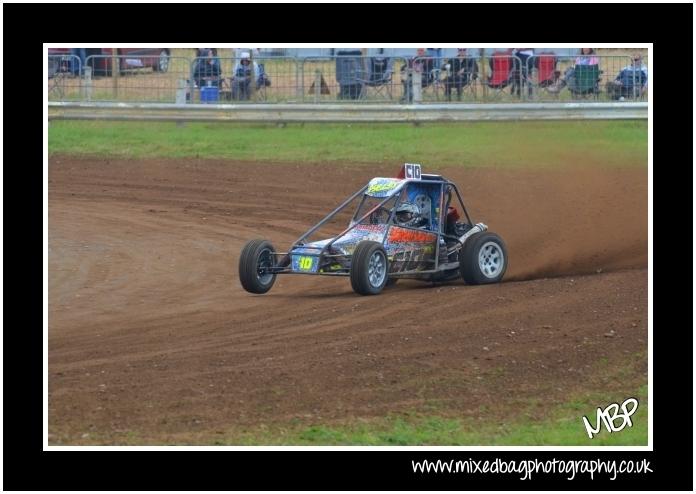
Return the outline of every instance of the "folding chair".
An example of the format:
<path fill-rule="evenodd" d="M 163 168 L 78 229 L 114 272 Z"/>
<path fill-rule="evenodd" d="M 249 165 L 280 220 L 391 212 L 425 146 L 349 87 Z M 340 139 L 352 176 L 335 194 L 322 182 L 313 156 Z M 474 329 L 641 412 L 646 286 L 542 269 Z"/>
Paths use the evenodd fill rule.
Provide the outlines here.
<path fill-rule="evenodd" d="M 616 79 L 607 83 L 607 91 L 612 100 L 635 99 L 639 99 L 646 95 L 645 87 L 647 83 L 647 74 L 639 67 L 627 67 L 622 69 Z"/>
<path fill-rule="evenodd" d="M 424 97 L 429 93 L 428 88 L 430 88 L 434 96 L 435 100 L 439 100 L 441 86 L 444 86 L 444 81 L 441 80 L 441 74 L 445 73 L 437 67 L 436 59 L 428 57 L 422 58 L 422 91 L 423 99 L 427 99 Z"/>
<path fill-rule="evenodd" d="M 494 52 L 489 59 L 489 64 L 491 71 L 491 73 L 486 81 L 484 81 L 487 87 L 495 90 L 496 94 L 502 94 L 504 89 L 513 82 L 514 70 L 514 59 L 508 52 Z"/>
<path fill-rule="evenodd" d="M 549 86 L 555 82 L 560 74 L 556 71 L 557 59 L 554 53 L 540 53 L 536 58 L 535 68 L 537 68 L 536 85 L 544 88 Z"/>
<path fill-rule="evenodd" d="M 452 92 L 456 92 L 458 100 L 461 100 L 461 96 L 469 89 L 475 98 L 476 94 L 476 88 L 474 83 L 478 76 L 478 65 L 475 59 L 466 57 L 458 66 L 453 60 L 448 60 L 440 72 L 445 76 L 442 80 L 444 87 L 444 94 L 447 101 L 452 101 Z M 455 70 L 454 67 L 459 67 L 459 70 Z M 464 65 L 462 68 L 462 62 Z"/>
<path fill-rule="evenodd" d="M 260 101 L 267 101 L 267 90 L 266 88 L 271 86 L 271 82 L 265 71 L 265 67 L 264 63 L 258 63 L 258 74 L 256 74 L 257 81 L 256 82 L 256 99 Z"/>
<path fill-rule="evenodd" d="M 594 95 L 595 99 L 598 98 L 600 77 L 601 72 L 598 65 L 576 65 L 574 69 L 574 73 L 568 82 L 568 90 L 575 96 L 579 96 L 586 97 L 590 95 Z"/>
<path fill-rule="evenodd" d="M 366 99 L 368 95 L 368 89 L 372 87 L 375 91 L 375 95 L 386 95 L 391 101 L 392 97 L 392 87 L 393 60 L 388 57 L 370 57 L 365 60 L 366 64 L 366 68 L 358 72 L 357 80 L 361 85 L 361 90 L 360 99 Z"/>
<path fill-rule="evenodd" d="M 335 75 L 339 88 L 338 98 L 354 100 L 361 97 L 363 84 L 358 81 L 358 75 L 362 69 L 362 52 L 357 49 L 352 51 L 341 51 L 337 52 L 335 62 L 336 62 Z"/>
<path fill-rule="evenodd" d="M 263 63 L 257 63 L 258 73 L 255 75 L 256 79 L 256 85 L 255 90 L 250 82 L 245 84 L 235 83 L 234 77 L 220 79 L 220 99 L 225 101 L 244 100 L 267 101 L 267 87 L 271 87 L 271 82 L 265 71 L 265 67 Z"/>
<path fill-rule="evenodd" d="M 533 65 L 527 72 L 527 83 L 535 94 L 540 89 L 545 89 L 556 83 L 561 73 L 557 69 L 557 58 L 555 54 L 551 53 L 540 53 L 531 58 Z"/>

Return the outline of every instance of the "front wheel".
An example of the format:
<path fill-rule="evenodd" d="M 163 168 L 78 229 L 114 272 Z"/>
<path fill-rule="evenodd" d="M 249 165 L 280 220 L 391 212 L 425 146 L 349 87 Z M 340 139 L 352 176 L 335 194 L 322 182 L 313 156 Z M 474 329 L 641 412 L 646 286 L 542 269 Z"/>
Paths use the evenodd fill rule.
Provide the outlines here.
<path fill-rule="evenodd" d="M 350 277 L 353 290 L 360 295 L 374 295 L 380 293 L 387 283 L 388 279 L 388 269 L 389 267 L 386 252 L 380 243 L 372 241 L 361 241 L 354 250 L 351 262 Z"/>
<path fill-rule="evenodd" d="M 501 282 L 507 267 L 507 251 L 505 243 L 497 234 L 490 232 L 481 232 L 471 236 L 460 251 L 460 272 L 466 283 L 475 285 Z"/>
<path fill-rule="evenodd" d="M 250 293 L 261 294 L 268 292 L 274 284 L 277 275 L 268 271 L 275 265 L 274 248 L 270 242 L 263 240 L 252 240 L 246 244 L 241 253 L 239 261 L 239 277 L 243 288 Z"/>

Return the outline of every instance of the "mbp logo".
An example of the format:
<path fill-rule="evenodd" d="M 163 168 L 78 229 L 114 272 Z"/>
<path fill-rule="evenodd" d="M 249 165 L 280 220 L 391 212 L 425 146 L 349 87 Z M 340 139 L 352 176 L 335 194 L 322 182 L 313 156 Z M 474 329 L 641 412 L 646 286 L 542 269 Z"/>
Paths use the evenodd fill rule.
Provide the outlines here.
<path fill-rule="evenodd" d="M 618 432 L 622 430 L 627 426 L 632 427 L 632 422 L 630 417 L 635 413 L 638 407 L 638 400 L 634 398 L 628 398 L 620 405 L 615 403 L 608 406 L 603 410 L 598 406 L 596 416 L 596 428 L 593 428 L 588 418 L 583 415 L 582 419 L 589 437 L 591 439 L 600 432 L 602 423 L 604 423 L 606 429 L 610 432 Z M 620 424 L 617 428 L 616 422 L 619 418 L 621 420 Z M 623 413 L 618 413 L 620 408 Z"/>
<path fill-rule="evenodd" d="M 419 164 L 405 163 L 405 179 L 421 179 L 421 165 Z"/>

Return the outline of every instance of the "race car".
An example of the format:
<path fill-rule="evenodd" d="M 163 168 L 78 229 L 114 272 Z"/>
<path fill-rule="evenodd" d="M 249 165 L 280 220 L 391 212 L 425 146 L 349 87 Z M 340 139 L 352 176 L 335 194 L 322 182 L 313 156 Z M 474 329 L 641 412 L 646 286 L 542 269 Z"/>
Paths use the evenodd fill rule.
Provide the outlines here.
<path fill-rule="evenodd" d="M 361 295 L 375 295 L 402 277 L 434 282 L 455 280 L 460 277 L 468 284 L 500 283 L 505 273 L 508 259 L 506 244 L 483 223 L 472 223 L 456 184 L 439 175 L 423 174 L 421 164 L 405 163 L 396 177 L 378 177 L 374 178 L 296 240 L 286 252 L 278 252 L 268 240 L 250 240 L 242 250 L 239 261 L 239 276 L 242 287 L 250 293 L 263 294 L 270 290 L 278 274 L 299 274 L 349 277 L 354 291 Z M 312 241 L 311 236 L 339 214 L 350 207 L 355 209 L 348 226 L 339 233 L 328 238 Z M 452 203 L 456 196 L 464 218 Z"/>

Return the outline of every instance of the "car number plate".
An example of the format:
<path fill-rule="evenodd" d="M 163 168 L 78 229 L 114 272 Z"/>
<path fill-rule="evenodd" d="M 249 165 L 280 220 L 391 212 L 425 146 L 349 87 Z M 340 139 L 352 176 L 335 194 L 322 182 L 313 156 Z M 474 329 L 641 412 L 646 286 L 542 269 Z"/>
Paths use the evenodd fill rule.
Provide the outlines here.
<path fill-rule="evenodd" d="M 317 258 L 314 256 L 293 256 L 293 270 L 297 271 L 306 272 L 311 272 L 315 271 L 315 264 Z"/>

